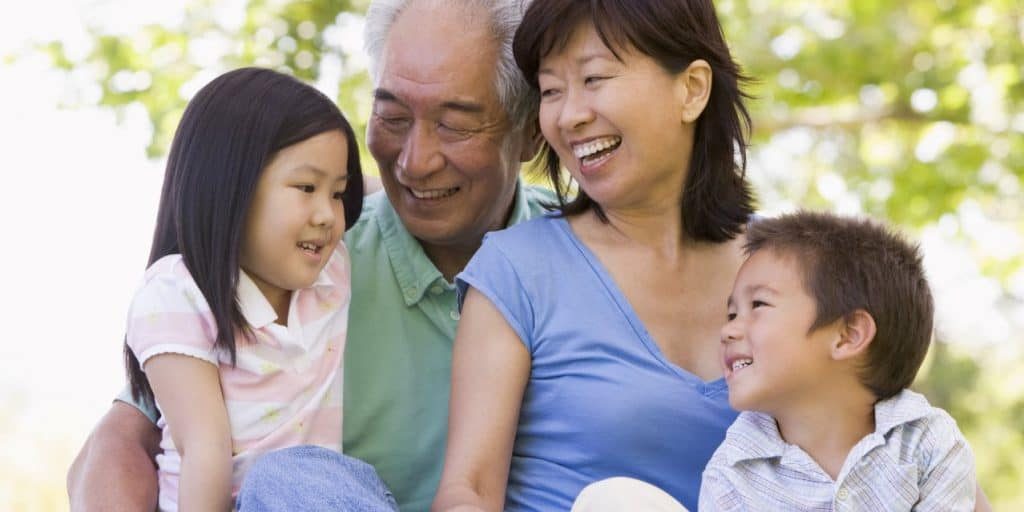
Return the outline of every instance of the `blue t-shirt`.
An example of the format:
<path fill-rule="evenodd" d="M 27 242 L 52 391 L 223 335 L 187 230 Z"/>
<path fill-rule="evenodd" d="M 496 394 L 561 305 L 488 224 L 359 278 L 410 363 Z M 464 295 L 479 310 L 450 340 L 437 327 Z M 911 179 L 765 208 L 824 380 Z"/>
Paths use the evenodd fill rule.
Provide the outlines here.
<path fill-rule="evenodd" d="M 510 511 L 567 510 L 583 487 L 594 481 L 615 476 L 630 476 L 664 489 L 691 510 L 696 510 L 702 471 L 738 413 L 729 407 L 724 379 L 706 382 L 667 360 L 626 299 L 595 255 L 576 238 L 565 218 L 545 217 L 489 234 L 464 271 L 455 278 L 461 302 L 469 285 L 484 294 L 500 311 L 528 349 L 533 363 L 524 396 L 512 456 L 505 506 Z"/>

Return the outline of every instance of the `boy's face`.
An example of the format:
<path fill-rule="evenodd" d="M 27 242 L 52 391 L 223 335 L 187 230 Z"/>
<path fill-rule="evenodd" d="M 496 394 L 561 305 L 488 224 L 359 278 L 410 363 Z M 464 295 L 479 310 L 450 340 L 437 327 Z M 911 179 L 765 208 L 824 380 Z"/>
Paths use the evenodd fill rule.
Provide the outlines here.
<path fill-rule="evenodd" d="M 782 409 L 813 399 L 816 390 L 831 371 L 830 343 L 840 332 L 838 322 L 809 331 L 816 317 L 816 303 L 804 288 L 802 274 L 795 259 L 763 248 L 755 253 L 740 267 L 728 305 L 728 321 L 721 331 L 721 350 L 723 371 L 729 387 L 729 402 L 736 410 L 755 410 L 778 416 Z"/>

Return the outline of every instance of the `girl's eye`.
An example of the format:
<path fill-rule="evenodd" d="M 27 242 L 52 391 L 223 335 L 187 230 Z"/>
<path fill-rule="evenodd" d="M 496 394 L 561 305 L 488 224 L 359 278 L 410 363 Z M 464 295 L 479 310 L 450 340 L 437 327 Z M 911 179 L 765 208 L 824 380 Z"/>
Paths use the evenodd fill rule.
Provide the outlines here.
<path fill-rule="evenodd" d="M 333 196 L 333 198 L 339 201 L 343 201 L 344 196 L 344 192 L 335 192 Z"/>
<path fill-rule="evenodd" d="M 737 315 L 737 314 L 733 312 L 729 312 L 727 315 L 728 322 L 729 321 L 731 321 L 735 319 Z"/>
<path fill-rule="evenodd" d="M 304 185 L 298 185 L 295 187 L 305 193 L 313 193 L 315 190 L 315 186 L 306 184 L 302 184 Z"/>

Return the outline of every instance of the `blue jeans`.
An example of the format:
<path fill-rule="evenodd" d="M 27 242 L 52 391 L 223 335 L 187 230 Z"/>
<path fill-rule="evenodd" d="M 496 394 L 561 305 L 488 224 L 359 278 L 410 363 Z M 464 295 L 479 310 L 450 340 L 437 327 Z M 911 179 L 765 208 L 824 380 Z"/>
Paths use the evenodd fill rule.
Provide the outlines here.
<path fill-rule="evenodd" d="M 237 498 L 237 509 L 243 512 L 327 511 L 376 512 L 398 512 L 396 501 L 372 466 L 362 461 L 317 446 L 297 446 L 268 453 L 257 459 L 247 472 Z"/>

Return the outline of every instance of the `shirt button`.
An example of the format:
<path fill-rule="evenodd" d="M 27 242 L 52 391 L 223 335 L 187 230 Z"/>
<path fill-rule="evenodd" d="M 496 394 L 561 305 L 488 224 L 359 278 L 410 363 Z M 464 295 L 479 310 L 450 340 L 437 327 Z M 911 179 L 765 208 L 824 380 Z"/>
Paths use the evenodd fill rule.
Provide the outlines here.
<path fill-rule="evenodd" d="M 440 286 L 438 285 L 434 285 L 430 290 L 431 293 L 435 295 L 439 295 L 443 293 L 444 289 Z"/>
<path fill-rule="evenodd" d="M 460 319 L 460 313 L 456 310 L 451 310 L 450 315 L 451 319 L 457 321 Z"/>
<path fill-rule="evenodd" d="M 409 287 L 411 288 L 406 288 L 404 291 L 405 297 L 410 300 L 414 299 L 416 295 L 418 290 L 413 287 Z"/>
<path fill-rule="evenodd" d="M 836 495 L 837 499 L 841 501 L 845 501 L 849 496 L 849 491 L 845 488 L 840 488 L 837 493 Z"/>

